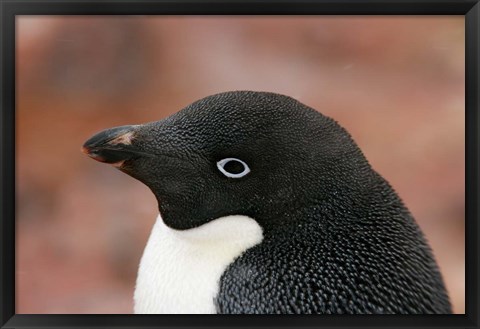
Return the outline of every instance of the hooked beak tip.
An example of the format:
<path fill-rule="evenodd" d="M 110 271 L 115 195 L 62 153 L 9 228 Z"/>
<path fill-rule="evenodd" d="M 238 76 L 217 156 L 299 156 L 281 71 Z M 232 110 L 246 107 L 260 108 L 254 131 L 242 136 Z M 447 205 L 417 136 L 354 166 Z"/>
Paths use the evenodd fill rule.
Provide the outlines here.
<path fill-rule="evenodd" d="M 90 156 L 91 152 L 90 148 L 86 147 L 84 144 L 81 148 L 81 152 L 89 156 Z"/>

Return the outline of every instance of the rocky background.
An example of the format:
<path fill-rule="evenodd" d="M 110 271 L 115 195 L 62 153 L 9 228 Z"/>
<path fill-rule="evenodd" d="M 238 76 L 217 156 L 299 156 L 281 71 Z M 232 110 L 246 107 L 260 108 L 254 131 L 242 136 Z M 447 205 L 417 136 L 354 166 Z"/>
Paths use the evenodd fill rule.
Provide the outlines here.
<path fill-rule="evenodd" d="M 256 90 L 277 92 L 289 95 L 335 119 L 351 133 L 375 169 L 391 183 L 414 215 L 430 242 L 440 266 L 456 313 L 464 313 L 465 273 L 464 243 L 465 187 L 464 20 L 462 16 L 360 17 L 170 17 L 166 16 L 104 17 L 25 17 L 17 17 L 17 228 L 16 269 L 17 313 L 130 313 L 137 266 L 157 212 L 155 199 L 145 186 L 111 167 L 94 162 L 79 151 L 83 142 L 94 133 L 108 127 L 158 120 L 207 95 L 228 90 Z"/>

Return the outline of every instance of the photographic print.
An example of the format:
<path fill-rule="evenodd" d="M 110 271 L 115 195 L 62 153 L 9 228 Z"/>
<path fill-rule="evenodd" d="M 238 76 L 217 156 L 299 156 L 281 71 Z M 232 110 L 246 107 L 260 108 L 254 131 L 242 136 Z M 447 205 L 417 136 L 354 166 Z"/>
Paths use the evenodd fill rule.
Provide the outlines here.
<path fill-rule="evenodd" d="M 16 313 L 27 314 L 465 314 L 465 17 L 461 15 L 431 16 L 37 16 L 16 16 Z"/>

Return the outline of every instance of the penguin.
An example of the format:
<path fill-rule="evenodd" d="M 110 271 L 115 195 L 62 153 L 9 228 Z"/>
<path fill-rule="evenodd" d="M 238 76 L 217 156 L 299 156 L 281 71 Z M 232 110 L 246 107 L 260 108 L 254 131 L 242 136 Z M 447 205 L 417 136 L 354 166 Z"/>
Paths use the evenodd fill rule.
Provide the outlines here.
<path fill-rule="evenodd" d="M 134 295 L 134 314 L 450 314 L 451 307 L 441 274 L 426 239 L 409 211 L 389 183 L 373 169 L 348 132 L 332 119 L 290 97 L 268 92 L 234 91 L 212 95 L 192 103 L 180 111 L 160 121 L 112 128 L 99 132 L 84 143 L 82 151 L 95 160 L 110 164 L 148 186 L 158 201 L 159 212 L 140 262 Z"/>

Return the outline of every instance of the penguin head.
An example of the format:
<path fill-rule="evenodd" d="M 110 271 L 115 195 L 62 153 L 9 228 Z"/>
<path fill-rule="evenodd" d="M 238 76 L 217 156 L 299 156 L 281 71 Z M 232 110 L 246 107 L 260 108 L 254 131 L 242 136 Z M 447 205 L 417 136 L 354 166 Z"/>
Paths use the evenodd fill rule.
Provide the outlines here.
<path fill-rule="evenodd" d="M 83 151 L 95 160 L 112 164 L 123 172 L 139 180 L 149 187 L 157 199 L 160 213 L 166 225 L 175 229 L 182 230 L 200 226 L 217 218 L 232 215 L 242 215 L 254 218 L 265 230 L 278 218 L 287 218 L 294 210 L 315 207 L 324 202 L 335 202 L 335 198 L 352 190 L 364 186 L 371 170 L 366 160 L 347 132 L 333 120 L 289 97 L 273 93 L 241 91 L 218 94 L 201 99 L 166 119 L 141 125 L 123 126 L 105 130 L 95 135 L 84 144 Z"/>

